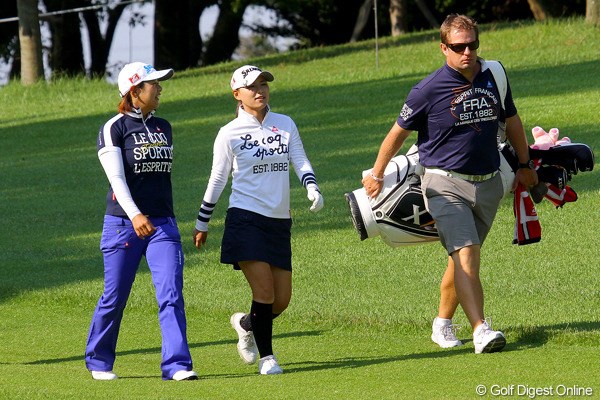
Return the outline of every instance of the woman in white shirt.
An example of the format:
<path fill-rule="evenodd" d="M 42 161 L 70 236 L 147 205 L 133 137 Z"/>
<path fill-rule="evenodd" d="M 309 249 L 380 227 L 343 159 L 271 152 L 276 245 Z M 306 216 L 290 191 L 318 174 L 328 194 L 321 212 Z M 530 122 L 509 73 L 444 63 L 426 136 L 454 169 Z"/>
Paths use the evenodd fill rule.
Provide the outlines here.
<path fill-rule="evenodd" d="M 233 73 L 230 85 L 238 105 L 236 118 L 220 129 L 214 143 L 212 170 L 195 226 L 193 241 L 199 250 L 207 239 L 208 224 L 216 204 L 228 180 L 232 175 L 232 185 L 221 248 L 221 262 L 242 270 L 251 288 L 253 298 L 249 314 L 236 313 L 231 316 L 231 323 L 239 338 L 237 346 L 240 357 L 248 364 L 254 364 L 259 354 L 259 374 L 278 374 L 283 372 L 273 354 L 272 345 L 273 319 L 286 309 L 290 301 L 292 289 L 290 191 L 289 170 L 290 163 L 303 186 L 307 189 L 307 197 L 312 202 L 311 211 L 319 211 L 323 206 L 323 199 L 294 121 L 288 116 L 271 112 L 269 106 L 269 84 L 274 78 L 271 73 L 246 64 Z"/>

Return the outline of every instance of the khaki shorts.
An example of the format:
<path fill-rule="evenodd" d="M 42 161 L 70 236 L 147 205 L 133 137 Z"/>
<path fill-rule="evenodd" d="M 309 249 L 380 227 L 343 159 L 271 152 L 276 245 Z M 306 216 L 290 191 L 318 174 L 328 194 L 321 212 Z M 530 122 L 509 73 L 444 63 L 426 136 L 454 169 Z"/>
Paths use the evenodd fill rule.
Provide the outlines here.
<path fill-rule="evenodd" d="M 472 182 L 458 178 L 429 173 L 425 173 L 421 180 L 421 186 L 426 207 L 435 222 L 442 244 L 450 254 L 464 247 L 472 245 L 482 245 L 491 227 L 504 192 L 500 173 L 483 182 Z"/>

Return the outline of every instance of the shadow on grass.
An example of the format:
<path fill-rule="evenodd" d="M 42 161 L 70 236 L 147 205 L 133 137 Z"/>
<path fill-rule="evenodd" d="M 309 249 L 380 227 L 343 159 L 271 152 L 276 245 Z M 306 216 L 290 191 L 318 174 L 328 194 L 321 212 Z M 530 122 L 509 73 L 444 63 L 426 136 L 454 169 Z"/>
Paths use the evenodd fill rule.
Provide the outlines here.
<path fill-rule="evenodd" d="M 55 364 L 67 362 L 83 360 L 84 356 L 83 354 L 80 355 L 67 357 L 39 360 L 14 364 L 32 365 Z M 190 349 L 207 347 L 208 346 L 231 345 L 238 343 L 235 339 L 222 339 L 224 340 L 190 343 L 189 345 Z M 278 339 L 295 337 L 316 336 L 320 336 L 324 331 L 312 330 L 314 331 L 307 331 L 291 332 L 274 335 L 274 339 Z M 161 353 L 161 347 L 151 347 L 153 348 L 138 349 L 134 349 L 122 351 L 117 351 L 117 357 L 140 354 L 146 354 Z"/>
<path fill-rule="evenodd" d="M 507 345 L 507 350 L 521 350 L 543 346 L 553 340 L 558 340 L 570 342 L 582 345 L 597 346 L 597 338 L 600 331 L 600 321 L 581 321 L 579 322 L 565 323 L 543 326 L 526 326 L 510 327 L 506 329 L 513 332 L 517 339 Z M 594 337 L 589 337 L 582 335 L 586 333 L 594 334 Z"/>
<path fill-rule="evenodd" d="M 462 348 L 451 351 L 435 351 L 420 353 L 408 354 L 392 356 L 368 357 L 353 357 L 341 358 L 329 361 L 313 361 L 309 360 L 296 363 L 289 363 L 285 365 L 290 367 L 285 368 L 285 372 L 306 372 L 331 369 L 350 369 L 359 368 L 376 365 L 403 361 L 436 358 L 443 358 L 471 352 L 471 349 Z"/>
<path fill-rule="evenodd" d="M 402 361 L 449 357 L 473 353 L 472 346 L 463 346 L 458 348 L 392 356 L 368 357 L 349 357 L 326 361 L 318 361 L 310 360 L 294 363 L 286 363 L 285 372 L 302 372 L 331 369 L 361 368 L 369 366 Z M 590 346 L 596 346 L 597 335 L 600 331 L 600 321 L 581 321 L 572 323 L 564 323 L 534 327 L 530 326 L 522 327 L 510 327 L 506 329 L 517 335 L 517 339 L 509 341 L 503 352 L 521 351 L 544 346 L 554 338 L 562 335 L 587 333 L 595 336 L 589 340 Z M 462 340 L 464 344 L 472 342 L 472 339 Z"/>
<path fill-rule="evenodd" d="M 336 369 L 352 369 L 370 366 L 404 361 L 452 357 L 472 353 L 473 351 L 471 345 L 453 349 L 439 350 L 408 354 L 375 356 L 369 357 L 343 357 L 330 360 L 306 360 L 285 364 L 285 371 L 289 373 Z M 577 334 L 585 334 L 596 335 L 600 330 L 600 321 L 581 321 L 572 323 L 562 323 L 553 325 L 508 327 L 507 329 L 516 339 L 509 341 L 502 353 L 526 350 L 543 346 L 552 340 L 562 335 Z M 47 359 L 21 363 L 0 363 L 1 364 L 44 365 L 76 361 L 83 361 L 83 354 L 75 356 Z M 291 332 L 275 335 L 274 338 L 286 338 L 320 336 L 325 332 L 321 330 Z M 234 345 L 237 340 L 231 339 L 190 343 L 190 349 L 224 345 Z M 256 371 L 246 373 L 231 373 L 202 375 L 201 379 L 211 379 L 236 378 L 254 375 Z M 129 355 L 158 353 L 162 352 L 160 346 L 151 348 L 135 349 L 118 352 L 118 357 Z M 155 378 L 155 376 L 123 376 L 122 378 L 138 379 L 149 378 Z M 596 342 L 590 338 L 590 346 Z M 472 342 L 469 338 L 462 343 Z"/>

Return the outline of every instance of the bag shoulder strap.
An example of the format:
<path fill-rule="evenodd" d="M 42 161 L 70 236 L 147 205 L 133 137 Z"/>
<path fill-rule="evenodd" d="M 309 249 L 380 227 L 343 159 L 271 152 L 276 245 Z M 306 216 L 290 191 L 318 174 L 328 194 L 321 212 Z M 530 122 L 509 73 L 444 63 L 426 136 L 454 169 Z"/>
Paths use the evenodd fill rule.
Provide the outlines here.
<path fill-rule="evenodd" d="M 486 60 L 486 64 L 488 68 L 489 68 L 493 75 L 500 94 L 501 100 L 502 109 L 505 109 L 505 100 L 507 92 L 507 79 L 506 72 L 502 64 L 498 61 Z"/>

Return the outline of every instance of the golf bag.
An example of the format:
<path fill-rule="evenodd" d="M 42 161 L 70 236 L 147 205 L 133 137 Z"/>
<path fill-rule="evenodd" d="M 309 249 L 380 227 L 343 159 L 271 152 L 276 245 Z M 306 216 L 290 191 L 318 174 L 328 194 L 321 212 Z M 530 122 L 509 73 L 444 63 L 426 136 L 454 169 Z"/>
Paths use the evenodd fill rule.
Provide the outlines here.
<path fill-rule="evenodd" d="M 375 199 L 371 199 L 366 195 L 365 188 L 360 188 L 344 195 L 349 205 L 353 224 L 362 240 L 380 235 L 383 241 L 393 247 L 423 243 L 440 240 L 433 220 L 425 207 L 420 185 L 418 154 L 414 145 L 406 155 L 400 155 L 393 158 L 385 169 L 383 187 L 381 192 Z M 369 174 L 371 170 L 363 171 L 363 177 Z"/>
<path fill-rule="evenodd" d="M 418 162 L 418 152 L 416 146 L 412 146 L 406 154 L 394 157 L 385 169 L 382 191 L 376 198 L 370 199 L 363 188 L 344 194 L 349 207 L 353 224 L 359 235 L 361 240 L 378 236 L 388 245 L 394 247 L 425 243 L 439 240 L 435 222 L 426 209 L 420 185 L 420 177 L 422 169 Z M 592 171 L 594 164 L 594 154 L 587 145 L 574 143 L 543 150 L 530 149 L 530 156 L 538 162 L 538 176 L 541 181 L 563 188 L 572 175 L 580 171 Z M 501 161 L 499 171 L 502 180 L 505 196 L 509 194 L 512 188 L 518 163 L 518 159 L 509 143 L 503 143 L 499 147 Z M 363 177 L 370 173 L 371 169 L 363 171 Z"/>
<path fill-rule="evenodd" d="M 536 163 L 539 183 L 528 190 L 534 203 L 539 203 L 545 198 L 554 203 L 557 207 L 561 207 L 567 202 L 577 201 L 577 194 L 567 183 L 579 172 L 592 171 L 594 166 L 594 154 L 588 145 L 580 143 L 568 143 L 555 146 L 545 150 L 529 148 L 529 156 Z M 517 167 L 518 161 L 510 145 L 504 145 L 502 153 L 513 169 Z"/>

